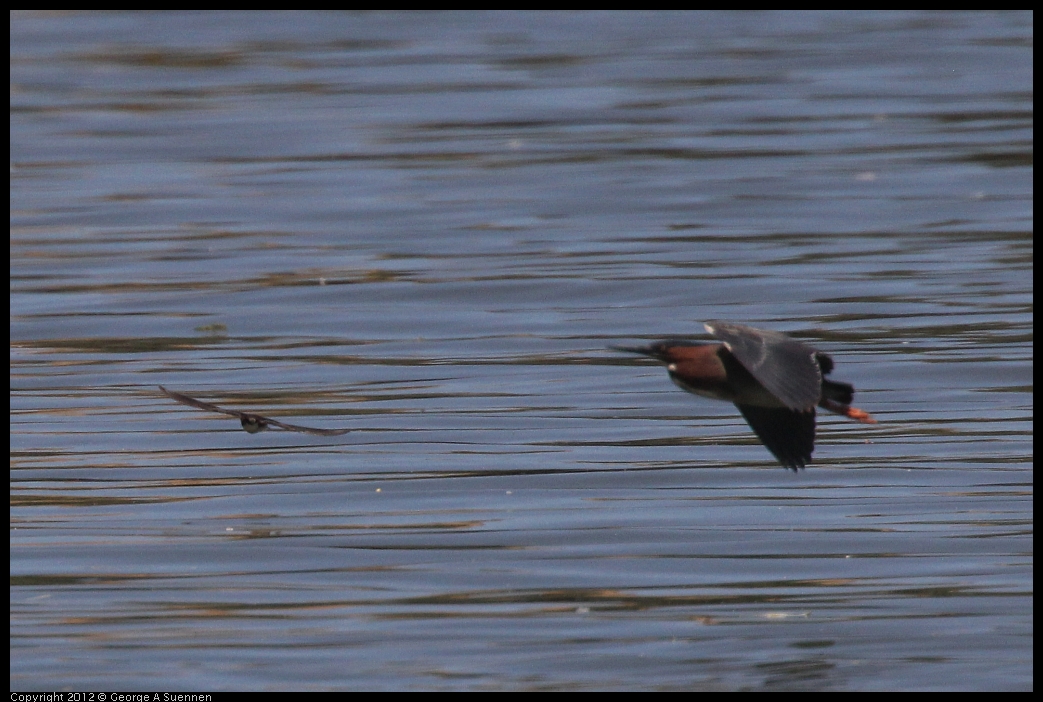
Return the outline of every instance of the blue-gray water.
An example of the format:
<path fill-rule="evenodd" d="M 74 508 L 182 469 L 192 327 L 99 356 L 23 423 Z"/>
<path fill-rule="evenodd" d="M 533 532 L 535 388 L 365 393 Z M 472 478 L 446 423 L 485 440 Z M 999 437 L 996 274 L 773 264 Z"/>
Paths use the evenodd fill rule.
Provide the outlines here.
<path fill-rule="evenodd" d="M 11 687 L 16 690 L 427 689 L 1031 689 L 1032 678 L 1032 180 L 1032 13 L 597 14 L 435 13 L 16 13 L 11 16 Z M 822 416 L 814 463 L 798 475 L 780 468 L 732 406 L 681 393 L 659 367 L 605 349 L 661 337 L 698 335 L 712 318 L 791 332 L 831 354 L 875 427 Z M 357 430 L 339 437 L 243 432 L 234 419 L 181 406 L 158 393 L 159 384 L 224 405 L 268 413 L 288 422 Z"/>

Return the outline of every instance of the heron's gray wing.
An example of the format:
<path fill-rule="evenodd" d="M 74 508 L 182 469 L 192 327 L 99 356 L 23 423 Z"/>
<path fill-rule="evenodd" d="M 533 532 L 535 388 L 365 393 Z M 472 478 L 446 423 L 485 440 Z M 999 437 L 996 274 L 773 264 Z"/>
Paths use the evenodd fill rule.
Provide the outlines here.
<path fill-rule="evenodd" d="M 741 413 L 761 441 L 782 465 L 793 470 L 804 467 L 810 460 L 814 448 L 815 426 L 815 414 L 814 410 L 806 412 L 781 408 L 769 408 L 746 405 L 737 405 Z"/>
<path fill-rule="evenodd" d="M 778 332 L 755 329 L 746 326 L 722 322 L 709 322 L 704 325 L 709 333 L 721 340 L 736 359 L 772 394 L 790 409 L 806 411 L 814 409 L 821 397 L 822 376 L 815 350 L 803 343 Z"/>

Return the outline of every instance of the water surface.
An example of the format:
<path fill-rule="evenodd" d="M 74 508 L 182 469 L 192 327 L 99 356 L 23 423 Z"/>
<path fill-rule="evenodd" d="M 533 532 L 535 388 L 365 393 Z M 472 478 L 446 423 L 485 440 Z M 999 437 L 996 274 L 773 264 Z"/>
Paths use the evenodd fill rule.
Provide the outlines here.
<path fill-rule="evenodd" d="M 14 13 L 11 34 L 11 689 L 21 690 L 422 689 L 1032 689 L 1032 13 L 831 14 L 199 13 Z M 657 366 L 610 352 L 607 345 L 702 334 L 701 322 L 718 318 L 789 332 L 828 352 L 878 426 L 821 418 L 814 464 L 797 475 L 779 468 L 732 407 L 681 393 Z M 234 419 L 174 404 L 156 386 L 309 426 L 354 428 L 342 437 L 243 432 Z"/>

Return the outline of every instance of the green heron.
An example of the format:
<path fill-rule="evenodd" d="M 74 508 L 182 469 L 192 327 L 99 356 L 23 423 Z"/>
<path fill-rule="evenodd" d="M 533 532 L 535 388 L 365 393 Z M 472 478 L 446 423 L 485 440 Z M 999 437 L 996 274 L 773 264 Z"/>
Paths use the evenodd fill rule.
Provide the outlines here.
<path fill-rule="evenodd" d="M 816 406 L 864 423 L 877 423 L 867 412 L 850 406 L 855 391 L 852 385 L 825 379 L 835 366 L 829 356 L 781 333 L 721 322 L 711 322 L 704 325 L 708 332 L 723 343 L 698 343 L 674 340 L 659 341 L 646 347 L 611 347 L 617 350 L 649 356 L 666 364 L 671 379 L 685 391 L 711 398 L 733 402 L 761 441 L 783 466 L 796 471 L 810 462 L 814 446 Z"/>
<path fill-rule="evenodd" d="M 268 429 L 270 425 L 290 431 L 329 436 L 346 434 L 350 429 L 323 429 L 307 427 L 285 423 L 260 415 L 233 410 L 225 409 L 213 404 L 201 401 L 183 394 L 168 390 L 162 386 L 158 387 L 165 395 L 182 404 L 239 418 L 243 429 L 250 433 L 257 433 Z"/>

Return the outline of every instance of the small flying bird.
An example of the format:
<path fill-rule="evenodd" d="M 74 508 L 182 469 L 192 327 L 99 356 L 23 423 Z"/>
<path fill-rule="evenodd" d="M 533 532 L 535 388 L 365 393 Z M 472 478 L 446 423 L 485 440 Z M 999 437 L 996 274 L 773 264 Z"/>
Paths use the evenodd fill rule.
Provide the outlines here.
<path fill-rule="evenodd" d="M 795 471 L 810 462 L 814 447 L 816 406 L 864 423 L 875 424 L 876 420 L 863 410 L 850 406 L 854 393 L 853 385 L 824 379 L 835 367 L 830 356 L 784 334 L 723 322 L 709 322 L 704 325 L 707 331 L 723 343 L 701 343 L 673 340 L 660 341 L 645 347 L 610 347 L 617 350 L 645 355 L 665 363 L 671 379 L 684 390 L 706 397 L 733 402 L 761 441 L 782 465 Z"/>
<path fill-rule="evenodd" d="M 290 424 L 256 414 L 226 409 L 220 407 L 159 386 L 159 388 L 165 395 L 182 404 L 239 418 L 243 429 L 250 433 L 256 433 L 267 430 L 271 425 L 286 430 L 296 432 L 327 436 L 343 435 L 351 429 L 321 429 Z"/>

